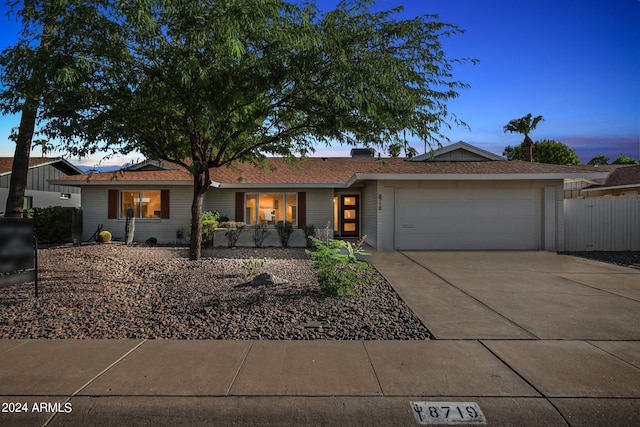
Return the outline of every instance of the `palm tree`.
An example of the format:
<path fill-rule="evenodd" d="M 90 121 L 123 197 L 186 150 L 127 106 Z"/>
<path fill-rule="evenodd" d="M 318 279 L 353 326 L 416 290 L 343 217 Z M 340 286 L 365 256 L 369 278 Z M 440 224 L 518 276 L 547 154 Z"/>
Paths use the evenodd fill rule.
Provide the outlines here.
<path fill-rule="evenodd" d="M 518 119 L 514 119 L 504 126 L 504 132 L 516 132 L 524 135 L 525 137 L 522 144 L 526 161 L 532 162 L 532 152 L 533 142 L 529 136 L 529 133 L 535 129 L 538 123 L 544 120 L 542 115 L 532 118 L 532 114 L 530 113 L 525 116 Z"/>

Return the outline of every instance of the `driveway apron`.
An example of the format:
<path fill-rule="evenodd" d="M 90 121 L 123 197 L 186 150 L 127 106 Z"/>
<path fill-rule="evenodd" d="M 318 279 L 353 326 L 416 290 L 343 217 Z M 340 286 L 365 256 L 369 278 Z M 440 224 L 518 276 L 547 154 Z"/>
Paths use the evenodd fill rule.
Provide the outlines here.
<path fill-rule="evenodd" d="M 635 297 L 640 291 L 640 270 L 636 270 L 547 252 L 408 252 L 394 253 L 393 270 L 384 262 L 381 273 L 387 277 L 403 298 L 421 318 L 426 319 L 436 338 L 515 339 L 640 340 L 640 299 Z"/>

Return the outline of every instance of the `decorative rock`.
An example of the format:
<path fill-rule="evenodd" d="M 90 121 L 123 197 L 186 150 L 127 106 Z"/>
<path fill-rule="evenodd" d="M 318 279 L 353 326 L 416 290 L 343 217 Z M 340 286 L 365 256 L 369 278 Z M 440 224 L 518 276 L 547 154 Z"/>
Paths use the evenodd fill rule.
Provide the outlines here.
<path fill-rule="evenodd" d="M 270 273 L 262 273 L 254 278 L 250 283 L 252 286 L 271 285 L 279 285 L 288 284 L 289 282 L 288 280 L 280 278 Z"/>

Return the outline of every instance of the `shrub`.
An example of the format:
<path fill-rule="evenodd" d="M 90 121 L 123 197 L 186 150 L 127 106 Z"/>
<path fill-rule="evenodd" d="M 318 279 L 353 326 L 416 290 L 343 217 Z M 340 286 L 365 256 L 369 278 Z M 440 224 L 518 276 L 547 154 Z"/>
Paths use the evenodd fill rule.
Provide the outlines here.
<path fill-rule="evenodd" d="M 254 226 L 254 230 L 253 239 L 256 246 L 257 247 L 262 247 L 267 232 L 267 228 L 266 225 L 262 224 L 257 224 Z"/>
<path fill-rule="evenodd" d="M 106 243 L 107 243 L 111 241 L 112 237 L 111 233 L 109 231 L 103 230 L 105 231 L 102 231 L 97 235 L 96 240 L 97 242 Z"/>
<path fill-rule="evenodd" d="M 305 234 L 306 247 L 310 249 L 313 247 L 313 242 L 310 237 L 316 237 L 316 230 L 315 226 L 312 224 L 310 225 L 304 225 L 303 228 L 304 236 Z"/>
<path fill-rule="evenodd" d="M 315 271 L 321 290 L 328 295 L 340 297 L 353 296 L 361 294 L 359 287 L 373 282 L 373 272 L 366 262 L 358 260 L 357 256 L 369 255 L 362 249 L 364 238 L 355 245 L 345 241 L 331 239 L 326 243 L 314 237 L 309 237 L 316 246 L 316 251 L 305 250 L 313 261 L 312 267 Z"/>
<path fill-rule="evenodd" d="M 243 261 L 242 265 L 246 272 L 247 276 L 251 277 L 256 276 L 263 273 L 263 268 L 267 261 L 266 257 L 261 260 L 252 258 Z"/>
<path fill-rule="evenodd" d="M 145 242 L 146 244 L 151 245 L 156 245 L 158 240 L 154 237 L 149 237 Z"/>
<path fill-rule="evenodd" d="M 290 238 L 293 233 L 293 225 L 289 222 L 278 221 L 275 226 L 276 230 L 277 230 L 278 236 L 283 247 L 288 247 Z"/>
<path fill-rule="evenodd" d="M 219 219 L 220 217 L 218 211 L 207 211 L 202 213 L 201 221 L 202 225 L 202 247 L 209 247 L 213 246 L 214 233 L 219 224 Z"/>
<path fill-rule="evenodd" d="M 64 243 L 72 241 L 72 230 L 73 214 L 74 208 L 54 207 L 40 208 L 29 209 L 25 211 L 25 218 L 35 218 L 35 225 L 39 243 Z"/>
<path fill-rule="evenodd" d="M 228 221 L 220 224 L 221 227 L 226 229 L 225 235 L 228 241 L 228 247 L 234 247 L 238 239 L 246 224 L 243 222 Z"/>

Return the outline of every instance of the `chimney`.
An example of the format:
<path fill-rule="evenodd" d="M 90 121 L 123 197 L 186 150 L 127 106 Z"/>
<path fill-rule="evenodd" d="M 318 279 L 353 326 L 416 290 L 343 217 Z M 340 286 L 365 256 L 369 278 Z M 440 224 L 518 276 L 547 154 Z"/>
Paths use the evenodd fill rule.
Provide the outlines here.
<path fill-rule="evenodd" d="M 374 157 L 376 151 L 372 148 L 352 148 L 350 152 L 351 157 L 354 158 Z"/>

